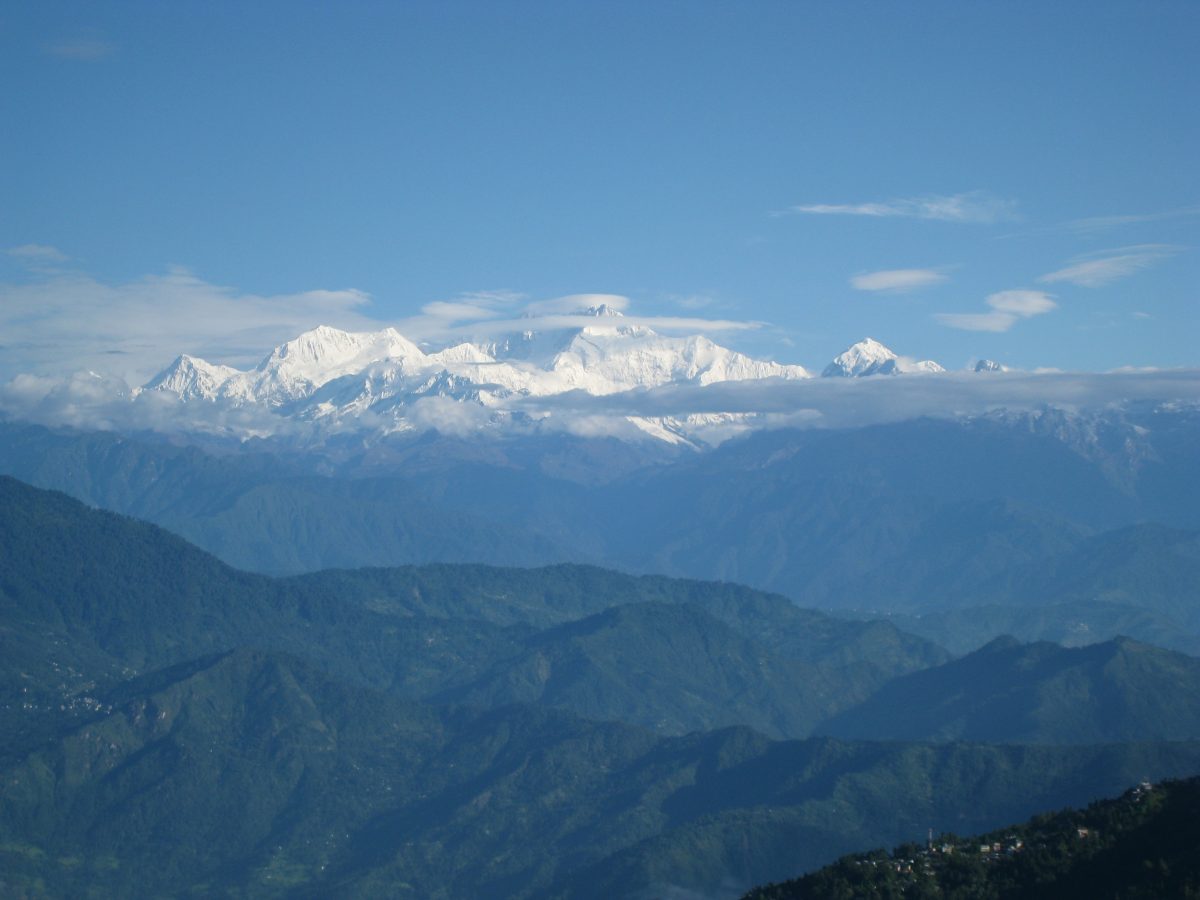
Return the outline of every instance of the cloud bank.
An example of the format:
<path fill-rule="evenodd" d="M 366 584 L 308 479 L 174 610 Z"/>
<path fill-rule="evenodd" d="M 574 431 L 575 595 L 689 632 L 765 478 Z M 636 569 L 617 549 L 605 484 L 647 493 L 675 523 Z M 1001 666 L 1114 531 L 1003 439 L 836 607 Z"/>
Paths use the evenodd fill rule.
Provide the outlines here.
<path fill-rule="evenodd" d="M 1025 411 L 1049 406 L 1076 410 L 1105 408 L 1117 404 L 1143 401 L 1200 403 L 1200 369 L 1096 373 L 946 373 L 933 376 L 847 379 L 827 378 L 796 381 L 769 379 L 753 382 L 723 382 L 706 386 L 676 385 L 598 397 L 577 392 L 527 400 L 522 405 L 531 412 L 563 415 L 673 417 L 719 413 L 760 415 L 782 427 L 856 427 L 928 416 L 937 417 L 976 415 L 1002 410 Z"/>
<path fill-rule="evenodd" d="M 362 314 L 371 300 L 366 293 L 350 288 L 262 296 L 210 284 L 179 267 L 125 283 L 107 284 L 85 274 L 57 270 L 26 284 L 0 284 L 0 379 L 19 374 L 58 374 L 77 369 L 89 369 L 141 383 L 182 352 L 241 367 L 255 364 L 267 349 L 322 321 L 351 331 L 377 328 L 379 324 Z M 20 249 L 26 258 L 58 259 L 40 248 L 35 255 L 27 246 Z"/>
<path fill-rule="evenodd" d="M 672 385 L 599 396 L 576 391 L 550 396 L 508 398 L 502 407 L 487 407 L 446 397 L 421 398 L 408 409 L 408 419 L 417 430 L 433 429 L 460 437 L 485 434 L 513 436 L 561 432 L 591 437 L 646 438 L 631 420 L 692 420 L 691 432 L 714 444 L 752 429 L 858 427 L 917 418 L 983 415 L 1000 410 L 1025 411 L 1048 407 L 1085 411 L 1138 402 L 1179 403 L 1200 408 L 1200 369 L 1088 373 L 959 373 L 889 378 L 782 380 Z M 293 419 L 265 406 L 186 402 L 171 394 L 151 391 L 133 396 L 124 381 L 81 372 L 64 380 L 24 375 L 0 386 L 0 411 L 12 419 L 90 430 L 149 431 L 183 437 L 202 435 L 240 441 L 247 436 L 273 439 L 294 446 L 320 446 L 328 436 L 318 423 Z M 339 432 L 370 434 L 381 424 L 374 416 L 340 424 Z"/>

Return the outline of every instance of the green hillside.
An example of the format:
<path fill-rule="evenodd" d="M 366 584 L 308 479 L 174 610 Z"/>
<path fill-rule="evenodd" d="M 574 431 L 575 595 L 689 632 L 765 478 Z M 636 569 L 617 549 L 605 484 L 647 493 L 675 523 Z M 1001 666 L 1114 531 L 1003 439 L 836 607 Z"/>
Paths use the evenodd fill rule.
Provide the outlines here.
<path fill-rule="evenodd" d="M 846 622 L 795 608 L 787 599 L 736 586 L 624 575 L 595 568 L 562 566 L 536 570 L 457 566 L 328 572 L 282 580 L 236 571 L 159 528 L 86 507 L 66 497 L 0 477 L 0 611 L 5 617 L 10 665 L 26 659 L 36 670 L 48 633 L 64 648 L 51 654 L 52 661 L 108 683 L 121 671 L 136 672 L 244 645 L 279 651 L 311 660 L 338 678 L 417 699 L 452 699 L 496 706 L 533 697 L 504 687 L 504 671 L 515 673 L 556 644 L 553 692 L 566 676 L 576 679 L 576 689 L 556 693 L 552 704 L 587 716 L 636 722 L 669 733 L 750 721 L 777 736 L 803 736 L 823 716 L 862 700 L 890 678 L 947 659 L 939 648 L 885 624 Z M 570 633 L 590 630 L 591 666 L 579 671 L 566 648 L 584 646 Z M 46 683 L 25 665 L 10 683 Z M 600 630 L 573 621 L 606 614 L 610 625 Z M 707 654 L 713 665 L 701 671 L 696 654 Z M 658 628 L 642 619 L 655 608 Z M 635 656 L 640 675 L 630 675 Z"/>
<path fill-rule="evenodd" d="M 1145 900 L 1200 898 L 1200 778 L 1133 788 L 1117 799 L 1097 802 L 1085 808 L 1040 815 L 1024 823 L 966 839 L 944 833 L 925 845 L 908 844 L 888 853 L 880 851 L 848 856 L 827 867 L 796 880 L 759 888 L 746 895 L 746 900 L 853 900 L 857 898 L 943 898 L 947 900 Z"/>
<path fill-rule="evenodd" d="M 1022 644 L 1010 638 L 999 638 L 974 653 L 942 665 L 895 678 L 864 703 L 823 723 L 819 731 L 843 737 L 902 740 L 960 740 L 1006 742 L 1077 744 L 1138 740 L 1176 740 L 1200 737 L 1200 659 L 1125 639 L 1067 649 L 1051 643 Z"/>
<path fill-rule="evenodd" d="M 594 897 L 657 896 L 676 889 L 723 897 L 818 866 L 856 848 L 911 840 L 931 829 L 970 832 L 1121 789 L 1141 779 L 1185 776 L 1200 771 L 1200 742 L 1142 742 L 1064 747 L 772 739 L 766 734 L 801 734 L 828 712 L 858 703 L 900 676 L 945 663 L 945 653 L 886 624 L 840 621 L 739 586 L 624 575 L 582 566 L 531 570 L 444 566 L 333 572 L 281 580 L 235 571 L 162 530 L 6 479 L 0 481 L 0 896 Z"/>
<path fill-rule="evenodd" d="M 64 721 L 59 734 L 0 768 L 0 870 L 10 892 L 103 897 L 166 894 L 343 897 L 613 897 L 672 884 L 695 890 L 723 882 L 743 888 L 827 861 L 857 846 L 911 839 L 929 827 L 970 831 L 1114 789 L 1147 773 L 1156 778 L 1200 770 L 1200 743 L 1037 749 L 982 746 L 848 743 L 822 739 L 776 743 L 744 727 L 666 739 L 631 726 L 590 722 L 526 704 L 485 711 L 413 704 L 370 689 L 345 686 L 292 657 L 241 649 L 142 676 L 99 695 L 99 706 L 82 721 Z"/>

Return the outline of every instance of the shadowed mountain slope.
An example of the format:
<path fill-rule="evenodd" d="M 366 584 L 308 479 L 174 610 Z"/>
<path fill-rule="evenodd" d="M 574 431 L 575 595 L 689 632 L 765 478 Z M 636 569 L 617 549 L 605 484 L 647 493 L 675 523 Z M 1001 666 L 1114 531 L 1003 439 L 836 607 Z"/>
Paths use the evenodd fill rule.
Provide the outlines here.
<path fill-rule="evenodd" d="M 1050 643 L 1022 644 L 1011 638 L 999 638 L 972 654 L 939 666 L 895 679 L 862 704 L 821 725 L 821 732 L 846 737 L 904 740 L 956 740 L 1074 744 L 1137 740 L 1180 740 L 1200 737 L 1200 659 L 1124 639 L 1078 648 L 1066 648 Z"/>
<path fill-rule="evenodd" d="M 574 689 L 554 694 L 554 705 L 603 719 L 625 719 L 673 732 L 749 721 L 779 736 L 803 736 L 822 716 L 861 700 L 893 676 L 946 660 L 943 650 L 884 624 L 846 622 L 794 608 L 787 599 L 735 586 L 626 575 L 583 567 L 524 570 L 450 566 L 326 573 L 280 580 L 233 570 L 165 531 L 2 478 L 0 484 L 0 610 L 5 616 L 11 665 L 23 662 L 12 685 L 62 680 L 41 670 L 39 649 L 51 633 L 65 649 L 51 660 L 78 673 L 79 691 L 90 680 L 108 684 L 121 670 L 138 671 L 245 645 L 291 653 L 313 661 L 347 682 L 388 689 L 411 698 L 456 698 L 495 705 L 534 698 L 518 689 L 520 671 L 554 656 L 559 678 L 570 671 Z M 590 615 L 603 617 L 605 628 L 572 621 Z"/>
<path fill-rule="evenodd" d="M 975 829 L 1112 790 L 1139 778 L 1177 775 L 1200 767 L 1200 744 L 1028 749 L 956 745 L 855 744 L 822 739 L 779 743 L 742 727 L 669 739 L 626 725 L 594 723 L 527 705 L 483 711 L 418 706 L 371 690 L 345 686 L 291 657 L 241 649 L 148 674 L 101 694 L 99 708 L 0 769 L 0 866 L 7 889 L 66 894 L 93 891 L 113 897 L 186 892 L 229 895 L 353 897 L 629 897 L 670 884 L 701 891 L 725 884 L 724 895 L 827 861 L 857 845 L 912 839 L 927 827 Z"/>

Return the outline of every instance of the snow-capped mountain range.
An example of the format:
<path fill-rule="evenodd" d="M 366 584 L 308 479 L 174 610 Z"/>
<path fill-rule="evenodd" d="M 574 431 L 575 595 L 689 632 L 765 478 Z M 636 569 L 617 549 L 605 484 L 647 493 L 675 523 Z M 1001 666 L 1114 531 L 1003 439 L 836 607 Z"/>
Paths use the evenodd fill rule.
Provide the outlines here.
<path fill-rule="evenodd" d="M 243 371 L 183 355 L 136 392 L 164 392 L 188 402 L 208 402 L 230 407 L 260 405 L 284 416 L 342 430 L 370 423 L 370 428 L 384 434 L 436 426 L 427 413 L 413 417 L 415 404 L 434 398 L 468 404 L 492 413 L 490 420 L 495 427 L 515 417 L 507 402 L 515 398 L 546 397 L 578 390 L 593 397 L 672 384 L 707 384 L 768 378 L 799 379 L 812 377 L 804 367 L 757 360 L 720 346 L 703 336 L 667 337 L 642 326 L 625 324 L 621 313 L 604 305 L 580 311 L 597 319 L 594 325 L 551 333 L 527 332 L 502 341 L 460 343 L 435 350 L 421 348 L 391 327 L 375 333 L 350 333 L 322 325 L 278 347 L 252 370 Z M 677 424 L 631 416 L 630 423 L 652 436 L 679 441 Z"/>
<path fill-rule="evenodd" d="M 264 403 L 274 408 L 300 401 L 314 401 L 321 411 L 362 406 L 408 394 L 442 393 L 499 396 L 514 393 L 540 397 L 577 389 L 596 396 L 672 383 L 707 383 L 775 377 L 789 379 L 812 377 L 803 367 L 756 360 L 720 346 L 703 336 L 667 337 L 641 326 L 622 324 L 620 312 L 603 306 L 586 310 L 597 319 L 597 324 L 556 334 L 527 333 L 499 343 L 464 342 L 428 353 L 391 327 L 375 333 L 350 333 L 322 325 L 280 346 L 251 371 L 241 371 L 184 355 L 144 386 L 145 390 L 169 391 L 183 398 Z"/>
<path fill-rule="evenodd" d="M 382 435 L 440 427 L 438 415 L 461 421 L 466 415 L 476 427 L 503 431 L 505 426 L 537 424 L 517 401 L 579 392 L 595 397 L 674 385 L 706 385 L 767 379 L 798 380 L 813 377 L 804 367 L 754 359 L 719 345 L 704 336 L 670 337 L 624 320 L 620 312 L 602 304 L 579 312 L 596 319 L 585 327 L 548 332 L 529 331 L 500 340 L 467 341 L 435 349 L 419 346 L 391 327 L 377 332 L 353 333 L 322 325 L 277 347 L 253 369 L 245 371 L 183 355 L 133 394 L 164 393 L 188 404 L 211 404 L 225 408 L 255 407 L 326 432 L 367 431 Z M 935 362 L 909 360 L 869 337 L 847 349 L 826 367 L 822 376 L 929 375 L 946 371 Z M 631 432 L 675 443 L 707 442 L 704 431 L 752 428 L 753 414 L 706 413 L 671 417 L 623 416 Z"/>

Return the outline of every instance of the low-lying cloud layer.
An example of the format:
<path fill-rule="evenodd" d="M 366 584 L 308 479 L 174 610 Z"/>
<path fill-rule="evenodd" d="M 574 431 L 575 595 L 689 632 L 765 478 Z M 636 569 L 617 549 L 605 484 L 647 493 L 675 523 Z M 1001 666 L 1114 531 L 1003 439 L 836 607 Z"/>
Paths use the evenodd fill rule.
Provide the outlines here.
<path fill-rule="evenodd" d="M 522 405 L 531 411 L 570 414 L 660 417 L 725 412 L 787 417 L 789 425 L 851 427 L 928 416 L 938 417 L 980 414 L 1000 409 L 1029 410 L 1049 406 L 1071 409 L 1095 409 L 1127 402 L 1147 401 L 1200 403 L 1200 369 L 1093 373 L 946 373 L 934 375 L 791 381 L 773 379 L 751 382 L 724 382 L 705 386 L 673 385 L 650 390 L 595 397 L 576 392 L 527 401 Z"/>
<path fill-rule="evenodd" d="M 419 430 L 435 429 L 458 437 L 488 432 L 500 415 L 508 418 L 508 425 L 496 434 L 522 434 L 563 431 L 583 436 L 645 437 L 630 419 L 676 419 L 714 417 L 713 425 L 701 427 L 702 439 L 714 444 L 751 428 L 855 427 L 918 418 L 980 415 L 998 410 L 1026 411 L 1048 406 L 1073 410 L 1099 409 L 1125 403 L 1149 401 L 1200 405 L 1200 369 L 1089 373 L 947 373 L 935 375 L 789 381 L 775 378 L 755 381 L 673 385 L 601 396 L 575 391 L 547 397 L 513 396 L 496 408 L 444 397 L 430 397 L 413 403 L 406 418 Z M 264 406 L 182 401 L 172 394 L 151 391 L 133 395 L 123 381 L 82 373 L 60 380 L 23 375 L 0 387 L 0 411 L 12 418 L 55 426 L 122 431 L 146 430 L 175 435 L 201 434 L 233 438 L 272 437 L 304 446 L 322 440 L 321 425 L 289 418 Z M 338 425 L 341 432 L 370 433 L 383 424 L 370 412 L 355 421 Z"/>

